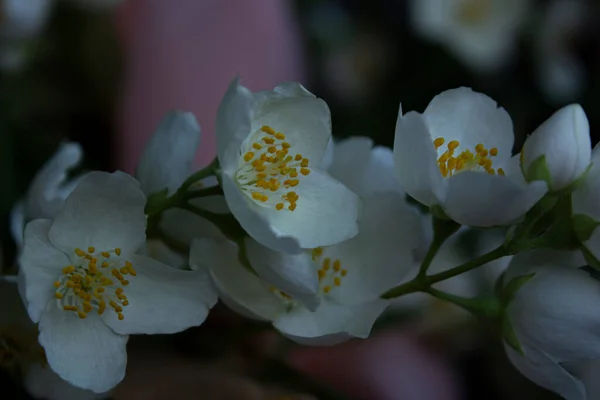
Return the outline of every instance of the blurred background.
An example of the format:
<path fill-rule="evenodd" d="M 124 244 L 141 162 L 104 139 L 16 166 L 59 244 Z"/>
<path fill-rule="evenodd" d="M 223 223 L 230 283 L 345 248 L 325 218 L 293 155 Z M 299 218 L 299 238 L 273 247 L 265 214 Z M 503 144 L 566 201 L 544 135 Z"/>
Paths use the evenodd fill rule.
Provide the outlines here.
<path fill-rule="evenodd" d="M 0 235 L 3 264 L 8 271 L 14 263 L 15 246 L 9 232 L 10 210 L 23 196 L 33 175 L 64 139 L 80 142 L 85 152 L 84 169 L 120 169 L 132 172 L 146 140 L 163 113 L 174 107 L 194 112 L 203 128 L 202 148 L 197 165 L 209 162 L 214 153 L 214 124 L 216 109 L 229 82 L 237 73 L 251 90 L 269 89 L 284 80 L 297 80 L 330 105 L 334 137 L 369 136 L 376 144 L 391 146 L 398 109 L 423 111 L 433 96 L 447 89 L 465 85 L 486 94 L 507 110 L 513 119 L 517 152 L 526 136 L 563 104 L 581 103 L 592 126 L 593 143 L 597 141 L 600 107 L 600 3 L 593 0 L 333 0 L 172 0 L 0 0 Z M 555 399 L 520 376 L 505 359 L 502 346 L 487 327 L 449 307 L 418 298 L 382 319 L 376 329 L 383 337 L 321 353 L 292 350 L 291 363 L 320 382 L 327 382 L 354 399 Z M 168 338 L 132 340 L 142 359 L 130 368 L 164 368 L 165 363 L 143 349 L 165 348 L 160 357 L 176 354 L 172 371 L 189 371 L 190 376 L 206 375 L 208 370 L 192 361 L 207 356 L 200 344 L 193 356 Z M 239 325 L 224 311 L 218 311 L 207 329 L 182 334 L 185 343 L 193 343 L 212 329 Z M 140 379 L 130 378 L 123 390 L 131 398 L 154 398 L 140 388 Z M 468 252 L 480 246 L 476 235 L 466 235 L 458 247 Z M 210 398 L 188 395 L 216 389 L 186 389 L 185 382 L 177 382 L 184 398 Z M 383 367 L 375 362 L 359 365 L 364 357 L 383 358 L 395 354 Z M 357 365 L 347 373 L 334 360 Z M 247 376 L 247 369 L 234 362 L 237 375 Z M 379 342 L 395 341 L 396 354 Z M 250 348 L 270 347 L 268 338 Z M 450 258 L 467 256 L 449 248 Z M 245 398 L 241 394 L 214 398 Z M 394 381 L 394 390 L 382 388 Z"/>

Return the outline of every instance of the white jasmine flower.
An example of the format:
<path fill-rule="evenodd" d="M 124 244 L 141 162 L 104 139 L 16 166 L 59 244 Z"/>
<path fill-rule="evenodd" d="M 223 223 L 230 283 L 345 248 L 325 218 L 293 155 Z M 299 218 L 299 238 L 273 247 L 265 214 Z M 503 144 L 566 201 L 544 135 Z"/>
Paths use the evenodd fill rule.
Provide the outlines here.
<path fill-rule="evenodd" d="M 397 284 L 414 265 L 414 252 L 422 236 L 418 233 L 422 226 L 420 216 L 395 193 L 384 193 L 365 198 L 363 214 L 360 224 L 360 233 L 352 239 L 337 245 L 312 249 L 311 254 L 288 255 L 271 250 L 249 239 L 247 243 L 247 254 L 257 274 L 251 273 L 237 261 L 235 245 L 226 241 L 219 242 L 203 239 L 193 243 L 191 258 L 192 267 L 208 268 L 223 301 L 233 309 L 249 317 L 272 321 L 275 328 L 297 342 L 318 345 L 332 344 L 353 337 L 366 338 L 374 322 L 389 302 L 379 299 L 383 293 Z M 307 291 L 299 295 L 288 293 L 281 284 L 309 281 L 314 277 L 318 278 L 316 296 Z M 280 280 L 275 280 L 272 274 L 265 277 L 263 264 L 277 264 L 280 271 Z M 292 288 L 299 292 L 297 283 Z"/>
<path fill-rule="evenodd" d="M 518 219 L 535 204 L 547 191 L 547 184 L 541 181 L 526 183 L 520 170 L 517 157 L 510 158 L 514 140 L 511 119 L 505 110 L 497 107 L 496 102 L 484 95 L 467 88 L 458 88 L 441 93 L 432 100 L 423 114 L 412 112 L 402 115 L 401 109 L 398 117 L 394 147 L 395 165 L 400 182 L 408 194 L 425 205 L 439 205 L 449 217 L 462 224 L 480 227 L 485 227 L 508 224 Z"/>
<path fill-rule="evenodd" d="M 54 154 L 35 175 L 29 187 L 24 200 L 16 205 L 11 214 L 11 232 L 14 239 L 19 246 L 22 244 L 23 230 L 27 221 L 39 218 L 50 218 L 54 217 L 63 204 L 65 200 L 77 185 L 78 177 L 68 181 L 67 176 L 68 172 L 80 163 L 83 153 L 81 148 L 77 143 L 69 142 L 62 142 Z"/>
<path fill-rule="evenodd" d="M 527 178 L 539 178 L 540 173 L 547 176 L 548 184 L 551 190 L 555 191 L 560 190 L 574 183 L 588 169 L 591 159 L 591 143 L 589 125 L 585 112 L 580 105 L 574 104 L 562 108 L 556 112 L 536 129 L 526 140 L 521 153 L 522 168 Z M 539 157 L 544 157 L 544 162 L 540 163 Z M 532 164 L 536 167 L 531 170 Z"/>
<path fill-rule="evenodd" d="M 539 385 L 555 392 L 569 400 L 584 400 L 588 398 L 582 380 L 584 371 L 591 361 L 600 359 L 600 316 L 595 305 L 600 301 L 600 281 L 576 267 L 586 264 L 578 253 L 566 253 L 546 250 L 523 253 L 515 256 L 503 280 L 505 285 L 514 278 L 534 273 L 532 277 L 517 290 L 506 310 L 506 315 L 522 350 L 522 355 L 509 345 L 504 345 L 510 360 L 520 372 Z"/>
<path fill-rule="evenodd" d="M 504 66 L 510 59 L 515 49 L 518 36 L 527 18 L 532 1 L 526 0 L 413 0 L 410 4 L 412 26 L 421 36 L 445 45 L 466 64 L 477 70 L 484 72 L 491 72 Z"/>
<path fill-rule="evenodd" d="M 583 241 L 583 245 L 598 259 L 600 259 L 600 229 L 596 229 L 600 221 L 600 209 L 597 204 L 600 204 L 600 146 L 596 145 L 592 152 L 591 161 L 591 165 L 587 173 L 578 186 L 572 193 L 572 211 L 575 230 L 580 236 L 582 234 L 581 230 L 586 231 L 580 239 Z"/>
<path fill-rule="evenodd" d="M 554 0 L 544 8 L 540 25 L 536 30 L 536 56 L 539 84 L 546 98 L 554 103 L 563 104 L 575 100 L 585 88 L 586 80 L 586 75 L 584 63 L 576 54 L 574 47 L 574 39 L 583 33 L 585 21 L 590 11 L 587 2 L 579 0 Z"/>
<path fill-rule="evenodd" d="M 37 219 L 27 224 L 20 266 L 25 285 L 25 297 L 30 318 L 40 326 L 39 342 L 43 346 L 50 366 L 60 377 L 76 386 L 96 392 L 105 392 L 120 382 L 125 373 L 126 359 L 125 347 L 129 334 L 173 333 L 201 324 L 216 301 L 216 296 L 204 273 L 178 270 L 136 253 L 145 242 L 146 217 L 143 212 L 146 200 L 136 180 L 123 173 L 91 172 L 84 177 L 66 200 L 54 219 Z"/>
<path fill-rule="evenodd" d="M 297 83 L 285 83 L 270 91 L 252 93 L 235 79 L 230 86 L 219 108 L 217 119 L 217 147 L 219 160 L 222 168 L 222 184 L 226 199 L 232 213 L 247 232 L 260 243 L 275 250 L 298 254 L 303 249 L 335 244 L 357 235 L 357 220 L 360 202 L 356 195 L 319 168 L 331 136 L 330 112 L 325 102 L 317 98 Z"/>

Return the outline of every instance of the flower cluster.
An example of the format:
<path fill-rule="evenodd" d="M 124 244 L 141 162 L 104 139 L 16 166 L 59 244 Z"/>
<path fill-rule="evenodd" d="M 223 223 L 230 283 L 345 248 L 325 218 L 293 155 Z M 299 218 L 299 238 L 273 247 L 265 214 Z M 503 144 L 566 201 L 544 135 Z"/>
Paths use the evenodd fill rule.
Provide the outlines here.
<path fill-rule="evenodd" d="M 269 91 L 252 93 L 235 78 L 225 95 L 217 115 L 218 158 L 206 168 L 194 171 L 192 161 L 200 142 L 200 128 L 192 114 L 177 111 L 167 114 L 146 147 L 135 175 L 94 171 L 66 180 L 67 172 L 81 159 L 81 148 L 65 142 L 35 178 L 25 199 L 15 209 L 12 228 L 20 247 L 18 286 L 31 321 L 38 324 L 39 340 L 51 369 L 72 385 L 98 393 L 109 391 L 124 378 L 127 359 L 125 347 L 130 334 L 174 333 L 202 324 L 217 299 L 245 317 L 270 322 L 278 332 L 300 344 L 328 345 L 352 338 L 365 338 L 391 301 L 411 293 L 423 292 L 471 311 L 499 318 L 508 356 L 527 377 L 571 399 L 585 399 L 585 387 L 579 372 L 600 355 L 600 332 L 594 304 L 600 292 L 593 270 L 600 267 L 600 210 L 600 166 L 594 163 L 600 152 L 591 148 L 587 118 L 580 105 L 572 105 L 559 110 L 528 137 L 520 154 L 512 154 L 514 135 L 510 115 L 490 98 L 467 88 L 449 90 L 435 97 L 423 113 L 399 111 L 393 149 L 377 146 L 367 137 L 333 141 L 328 105 L 297 83 L 284 83 Z M 492 294 L 488 289 L 484 297 L 461 297 L 443 283 L 492 262 L 495 277 L 509 264 Z M 472 259 L 451 254 L 459 236 L 473 229 L 499 227 L 504 231 Z"/>

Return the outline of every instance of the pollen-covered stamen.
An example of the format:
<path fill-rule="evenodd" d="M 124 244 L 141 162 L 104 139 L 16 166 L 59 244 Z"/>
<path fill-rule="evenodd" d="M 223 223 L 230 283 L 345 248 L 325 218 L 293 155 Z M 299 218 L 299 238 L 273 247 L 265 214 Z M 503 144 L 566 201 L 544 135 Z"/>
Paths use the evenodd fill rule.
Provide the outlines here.
<path fill-rule="evenodd" d="M 504 176 L 505 174 L 501 167 L 496 171 L 493 167 L 493 162 L 492 158 L 498 156 L 498 148 L 487 149 L 482 143 L 476 145 L 473 153 L 470 149 L 466 149 L 457 154 L 455 154 L 460 145 L 459 141 L 454 140 L 447 143 L 447 150 L 438 156 L 437 163 L 441 173 L 444 177 L 450 177 L 464 170 L 481 170 L 492 175 L 498 174 Z M 438 138 L 433 141 L 436 150 L 440 149 L 445 143 L 445 138 Z"/>
<path fill-rule="evenodd" d="M 318 274 L 320 290 L 325 294 L 329 293 L 333 288 L 341 286 L 343 279 L 348 273 L 347 269 L 343 269 L 340 259 L 333 259 L 329 257 L 323 257 L 323 249 L 319 247 L 312 250 L 312 258 L 320 267 L 317 272 Z"/>
<path fill-rule="evenodd" d="M 96 252 L 95 248 L 91 246 L 85 251 L 76 247 L 74 251 L 73 264 L 62 268 L 62 275 L 53 283 L 58 306 L 64 310 L 76 313 L 79 318 L 84 319 L 94 310 L 101 316 L 108 306 L 116 313 L 119 320 L 124 320 L 123 308 L 129 304 L 127 297 L 124 293 L 123 287 L 128 285 L 127 275 L 136 276 L 137 274 L 131 262 L 120 259 L 121 251 L 120 247 L 107 251 Z"/>
<path fill-rule="evenodd" d="M 287 210 L 292 211 L 296 209 L 299 196 L 293 189 L 301 184 L 303 177 L 310 174 L 309 160 L 300 154 L 291 154 L 290 149 L 294 146 L 286 141 L 286 135 L 268 126 L 263 126 L 248 139 L 250 143 L 247 147 L 247 151 L 241 155 L 240 167 L 236 174 L 236 179 L 242 191 L 257 204 L 273 208 L 277 210 Z"/>

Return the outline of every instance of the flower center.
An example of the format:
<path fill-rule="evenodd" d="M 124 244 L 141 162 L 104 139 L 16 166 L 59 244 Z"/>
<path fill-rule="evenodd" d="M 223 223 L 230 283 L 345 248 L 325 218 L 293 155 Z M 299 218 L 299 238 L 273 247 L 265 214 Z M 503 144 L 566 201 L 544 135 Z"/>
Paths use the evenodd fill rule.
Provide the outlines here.
<path fill-rule="evenodd" d="M 310 174 L 309 161 L 300 154 L 290 155 L 291 144 L 285 140 L 285 135 L 268 126 L 262 126 L 260 130 L 254 133 L 250 139 L 251 144 L 249 150 L 241 156 L 240 167 L 236 174 L 236 179 L 243 193 L 257 204 L 275 209 L 279 211 L 286 209 L 293 212 L 296 208 L 299 196 L 294 190 L 288 190 L 301 184 L 302 178 Z"/>
<path fill-rule="evenodd" d="M 344 277 L 347 275 L 348 271 L 342 268 L 341 260 L 337 259 L 333 260 L 328 257 L 323 258 L 323 249 L 319 247 L 312 250 L 312 260 L 321 265 L 321 266 L 317 273 L 318 273 L 319 283 L 320 289 L 324 294 L 328 294 L 332 289 L 332 288 L 341 286 Z"/>
<path fill-rule="evenodd" d="M 492 0 L 463 0 L 460 4 L 458 10 L 458 17 L 460 21 L 466 24 L 470 25 L 474 25 L 483 22 L 488 16 L 492 11 Z"/>
<path fill-rule="evenodd" d="M 496 171 L 493 167 L 493 162 L 492 158 L 498 155 L 498 148 L 486 149 L 482 143 L 476 145 L 473 152 L 467 148 L 458 154 L 454 153 L 460 145 L 459 141 L 454 140 L 447 143 L 447 150 L 442 153 L 438 158 L 437 163 L 440 171 L 443 177 L 450 177 L 462 171 L 466 170 L 483 171 L 489 174 L 493 175 L 497 174 L 503 176 L 505 175 L 504 169 L 500 168 Z M 441 137 L 433 141 L 436 151 L 440 152 L 439 148 L 444 145 L 445 139 Z"/>
<path fill-rule="evenodd" d="M 122 288 L 128 285 L 129 281 L 125 279 L 125 275 L 137 276 L 136 272 L 131 262 L 120 259 L 121 251 L 120 247 L 109 251 L 96 252 L 95 247 L 88 247 L 87 252 L 77 247 L 74 251 L 75 255 L 73 264 L 62 268 L 62 274 L 54 284 L 57 303 L 63 310 L 75 312 L 79 318 L 84 319 L 94 308 L 98 315 L 102 315 L 108 304 L 117 315 L 119 320 L 124 320 L 123 308 L 129 304 L 128 300 Z"/>

